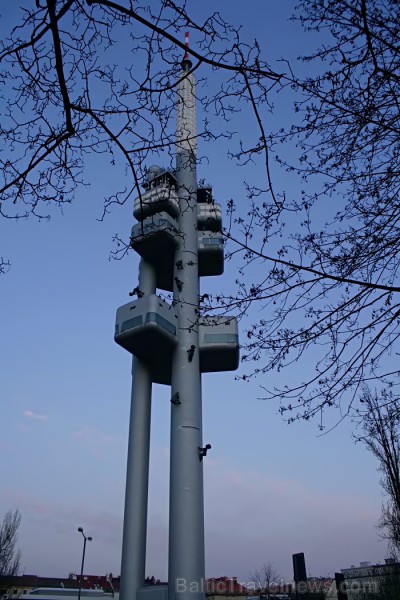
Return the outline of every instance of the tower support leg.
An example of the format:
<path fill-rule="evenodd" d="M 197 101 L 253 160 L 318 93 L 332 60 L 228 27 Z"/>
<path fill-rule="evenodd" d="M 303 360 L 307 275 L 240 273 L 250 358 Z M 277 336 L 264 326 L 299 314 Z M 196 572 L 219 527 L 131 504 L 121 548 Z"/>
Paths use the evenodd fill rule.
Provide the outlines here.
<path fill-rule="evenodd" d="M 138 589 L 144 585 L 145 575 L 147 520 L 149 467 L 151 411 L 151 398 L 152 384 L 150 372 L 147 366 L 134 356 L 132 362 L 132 385 L 127 467 L 122 553 L 120 591 L 120 600 L 136 600 Z M 141 258 L 139 270 L 139 288 L 142 293 L 146 294 L 155 293 L 155 274 L 153 268 Z"/>
<path fill-rule="evenodd" d="M 202 600 L 204 596 L 205 561 L 204 554 L 204 511 L 203 488 L 203 465 L 198 451 L 202 444 L 202 421 L 201 380 L 199 362 L 198 309 L 199 281 L 198 275 L 197 242 L 196 162 L 192 153 L 181 149 L 177 156 L 177 177 L 180 208 L 179 223 L 180 239 L 175 259 L 180 268 L 175 270 L 174 300 L 178 309 L 178 344 L 174 354 L 172 366 L 172 395 L 179 393 L 180 404 L 171 404 L 170 507 L 169 546 L 169 600 Z"/>

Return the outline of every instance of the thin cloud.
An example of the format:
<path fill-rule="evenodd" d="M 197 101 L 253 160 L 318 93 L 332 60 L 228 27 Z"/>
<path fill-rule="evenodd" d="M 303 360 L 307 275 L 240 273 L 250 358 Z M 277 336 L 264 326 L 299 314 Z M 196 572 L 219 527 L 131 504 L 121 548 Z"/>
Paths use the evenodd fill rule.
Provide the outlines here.
<path fill-rule="evenodd" d="M 29 427 L 24 423 L 18 423 L 17 425 L 17 429 L 21 431 L 29 431 L 32 429 Z"/>
<path fill-rule="evenodd" d="M 73 437 L 83 439 L 81 440 L 90 441 L 95 440 L 103 445 L 107 445 L 112 444 L 119 440 L 118 436 L 113 436 L 107 433 L 101 431 L 93 427 L 89 426 L 83 426 L 79 429 L 78 429 L 71 433 Z"/>
<path fill-rule="evenodd" d="M 235 465 L 232 461 L 208 457 L 204 462 L 206 569 L 208 576 L 233 575 L 239 577 L 241 581 L 249 581 L 249 573 L 270 559 L 278 571 L 289 581 L 293 576 L 291 555 L 296 552 L 305 552 L 308 571 L 314 575 L 327 575 L 351 564 L 361 556 L 368 560 L 377 560 L 385 550 L 377 534 L 376 525 L 379 519 L 380 504 L 375 500 L 339 485 L 322 485 L 317 473 L 289 477 L 269 473 L 268 467 L 251 469 Z M 149 501 L 148 551 L 147 561 L 150 570 L 162 578 L 167 578 L 166 558 L 168 551 L 168 482 L 169 460 L 165 448 L 158 448 L 153 451 L 151 462 Z"/>
<path fill-rule="evenodd" d="M 27 418 L 35 420 L 43 421 L 47 421 L 48 419 L 49 418 L 45 415 L 38 414 L 30 410 L 26 410 L 25 412 L 24 410 L 24 416 Z"/>
<path fill-rule="evenodd" d="M 99 430 L 93 427 L 85 425 L 72 432 L 72 438 L 85 445 L 95 457 L 102 460 L 106 452 L 108 452 L 112 449 L 119 451 L 121 450 L 121 444 L 123 440 L 120 436 L 116 436 Z"/>

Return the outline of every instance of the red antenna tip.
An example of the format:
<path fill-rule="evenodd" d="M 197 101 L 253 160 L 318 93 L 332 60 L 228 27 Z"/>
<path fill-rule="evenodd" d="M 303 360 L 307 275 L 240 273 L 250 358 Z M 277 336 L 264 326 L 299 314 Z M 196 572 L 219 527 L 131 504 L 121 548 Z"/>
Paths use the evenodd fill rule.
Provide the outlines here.
<path fill-rule="evenodd" d="M 189 32 L 186 32 L 185 35 L 185 44 L 186 48 L 189 48 Z M 189 59 L 189 54 L 187 50 L 184 57 L 184 59 Z"/>

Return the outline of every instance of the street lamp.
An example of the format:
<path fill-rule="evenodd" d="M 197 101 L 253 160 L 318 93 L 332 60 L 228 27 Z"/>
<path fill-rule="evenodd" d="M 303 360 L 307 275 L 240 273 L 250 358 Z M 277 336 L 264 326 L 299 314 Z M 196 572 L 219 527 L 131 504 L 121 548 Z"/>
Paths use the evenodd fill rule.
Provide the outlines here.
<path fill-rule="evenodd" d="M 80 600 L 81 594 L 83 575 L 84 564 L 86 547 L 86 542 L 88 541 L 92 541 L 92 537 L 88 536 L 88 537 L 85 535 L 82 527 L 79 527 L 78 530 L 82 535 L 84 539 L 83 548 L 83 549 L 80 578 L 79 585 L 78 600 Z"/>

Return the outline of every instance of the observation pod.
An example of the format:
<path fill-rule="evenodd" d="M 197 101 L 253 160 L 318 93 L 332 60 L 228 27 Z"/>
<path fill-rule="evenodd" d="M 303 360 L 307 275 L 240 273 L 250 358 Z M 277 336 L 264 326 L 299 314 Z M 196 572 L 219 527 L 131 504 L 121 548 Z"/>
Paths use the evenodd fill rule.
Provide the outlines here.
<path fill-rule="evenodd" d="M 217 232 L 222 232 L 222 223 L 221 206 L 216 203 L 211 204 L 197 204 L 197 212 L 198 226 L 199 230 L 203 230 Z"/>
<path fill-rule="evenodd" d="M 237 369 L 239 364 L 239 348 L 238 323 L 236 318 L 218 316 L 216 317 L 201 317 L 199 326 L 200 366 L 201 373 L 210 372 L 215 372 L 232 371 Z"/>
<path fill-rule="evenodd" d="M 172 356 L 177 343 L 177 328 L 178 316 L 175 308 L 154 294 L 145 296 L 122 306 L 117 310 L 114 340 L 122 347 L 141 360 L 149 365 L 153 383 L 171 385 L 171 372 Z M 239 363 L 239 343 L 237 318 L 217 316 L 199 318 L 200 373 L 205 373 L 229 371 L 237 370 Z"/>
<path fill-rule="evenodd" d="M 134 209 L 133 214 L 138 221 L 142 221 L 147 218 L 158 213 L 166 213 L 176 220 L 178 216 L 179 210 L 175 174 L 170 171 L 163 170 L 161 167 L 154 166 L 149 169 L 147 182 L 143 186 L 145 191 L 138 197 L 134 200 Z M 222 220 L 221 207 L 218 203 L 214 202 L 211 186 L 197 188 L 197 204 L 198 226 L 199 230 L 222 231 Z"/>
<path fill-rule="evenodd" d="M 198 204 L 213 204 L 214 200 L 212 192 L 212 187 L 208 184 L 202 184 L 204 185 L 199 185 L 197 189 L 197 200 Z"/>
<path fill-rule="evenodd" d="M 148 171 L 147 176 L 147 180 L 143 185 L 144 191 L 141 196 L 134 199 L 134 208 L 133 213 L 135 218 L 140 221 L 159 212 L 167 212 L 172 218 L 177 218 L 179 211 L 178 198 L 176 188 L 177 185 L 175 175 L 171 172 L 163 169 L 157 166 L 152 166 Z"/>
<path fill-rule="evenodd" d="M 199 231 L 198 234 L 198 249 L 199 271 L 199 276 L 214 276 L 221 275 L 224 271 L 224 251 L 223 236 L 221 232 Z"/>
<path fill-rule="evenodd" d="M 170 385 L 171 379 L 171 372 L 172 354 L 177 342 L 177 329 L 178 317 L 175 309 L 155 294 L 150 294 L 119 307 L 117 311 L 114 339 L 118 344 L 149 366 L 152 382 Z"/>
<path fill-rule="evenodd" d="M 156 287 L 163 290 L 172 291 L 173 287 L 173 269 L 174 257 L 178 240 L 178 232 L 176 221 L 163 211 L 162 213 L 152 215 L 141 222 L 133 226 L 131 232 L 131 246 L 138 254 L 152 265 L 156 274 Z"/>
<path fill-rule="evenodd" d="M 201 230 L 222 232 L 222 217 L 221 206 L 214 201 L 211 185 L 197 188 L 197 211 L 198 229 Z"/>
<path fill-rule="evenodd" d="M 131 246 L 138 254 L 152 265 L 156 274 L 156 287 L 168 291 L 173 291 L 174 271 L 174 258 L 179 234 L 175 221 L 166 213 L 156 214 L 133 226 L 131 233 Z M 197 235 L 198 241 L 198 252 L 199 276 L 213 276 L 222 275 L 224 268 L 224 246 L 222 233 L 210 231 L 198 231 Z M 179 268 L 175 275 L 179 280 Z"/>

